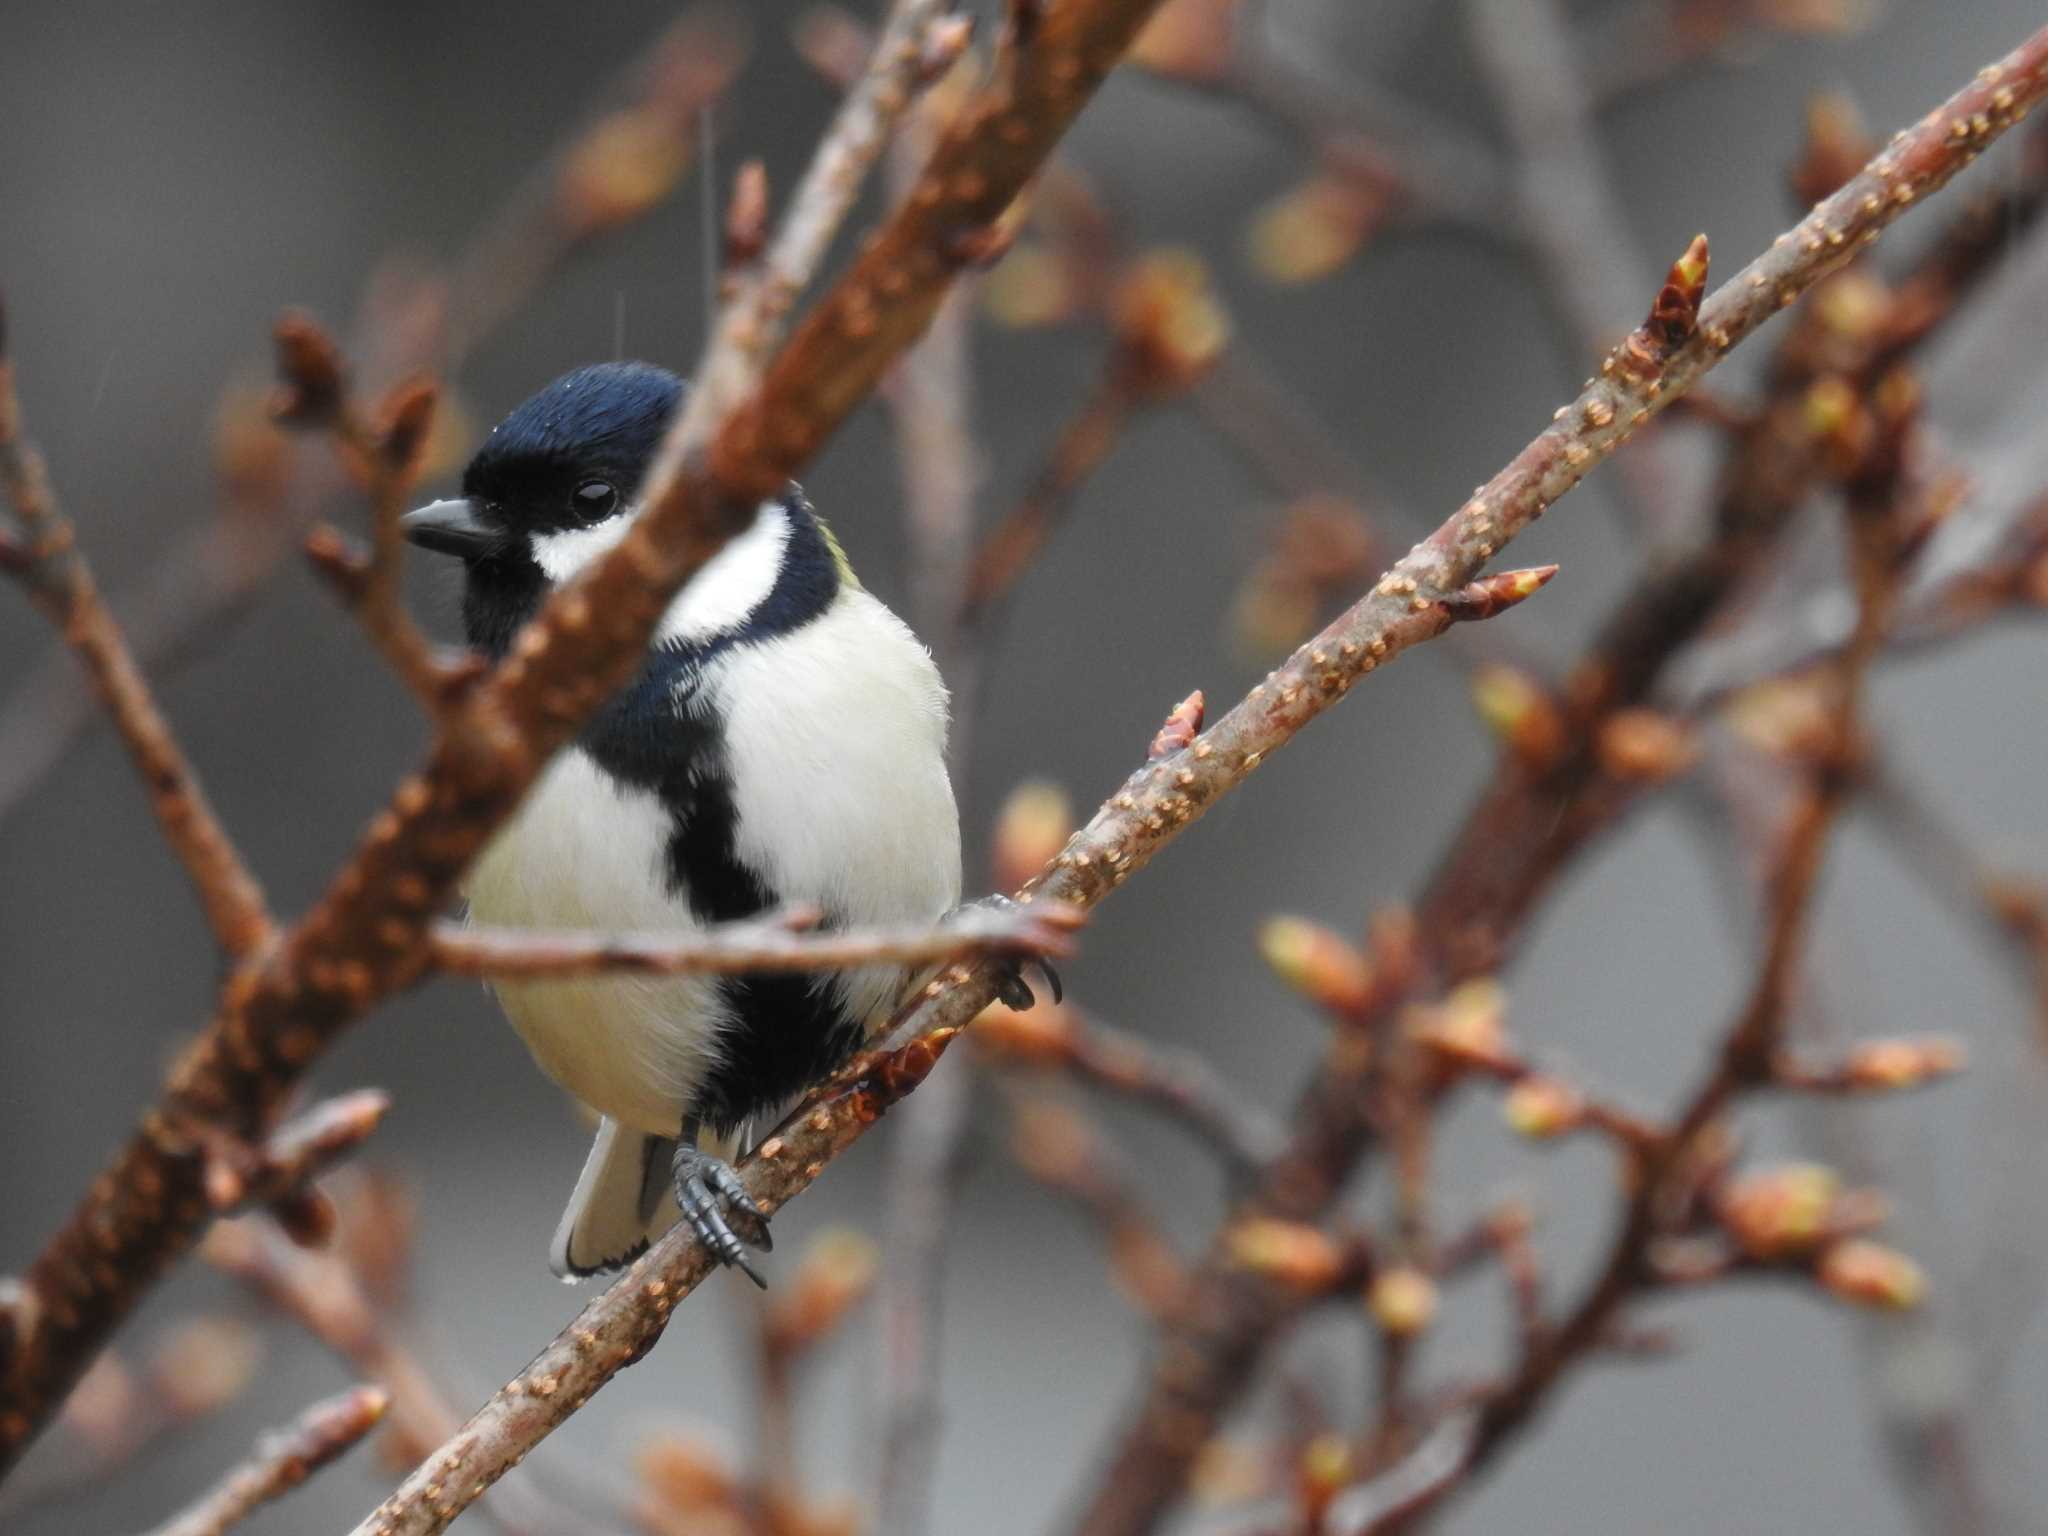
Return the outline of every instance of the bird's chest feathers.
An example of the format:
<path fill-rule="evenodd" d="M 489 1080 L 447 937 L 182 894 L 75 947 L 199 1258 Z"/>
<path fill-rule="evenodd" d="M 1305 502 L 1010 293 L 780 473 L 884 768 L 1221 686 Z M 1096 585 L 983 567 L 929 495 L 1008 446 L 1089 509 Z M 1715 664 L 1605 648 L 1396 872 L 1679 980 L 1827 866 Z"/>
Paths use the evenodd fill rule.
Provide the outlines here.
<path fill-rule="evenodd" d="M 670 889 L 664 869 L 673 819 L 656 794 L 617 782 L 581 750 L 563 751 L 476 863 L 466 884 L 472 922 L 485 925 L 575 932 L 689 932 L 700 926 L 684 897 Z M 702 978 L 612 977 L 500 984 L 495 988 L 509 1018 L 545 1071 L 580 1100 L 639 1129 L 667 1134 L 713 1061 L 723 1008 L 716 983 Z"/>

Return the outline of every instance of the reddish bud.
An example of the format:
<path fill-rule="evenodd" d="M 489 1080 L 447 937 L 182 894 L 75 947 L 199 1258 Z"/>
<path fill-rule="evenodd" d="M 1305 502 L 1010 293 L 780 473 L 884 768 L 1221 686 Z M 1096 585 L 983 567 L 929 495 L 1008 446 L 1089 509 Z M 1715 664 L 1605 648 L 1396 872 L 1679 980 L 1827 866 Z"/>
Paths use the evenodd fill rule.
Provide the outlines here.
<path fill-rule="evenodd" d="M 1205 696 L 1198 688 L 1175 706 L 1153 739 L 1148 750 L 1148 759 L 1156 761 L 1185 749 L 1201 731 L 1205 716 Z"/>
<path fill-rule="evenodd" d="M 1382 226 L 1392 201 L 1389 186 L 1379 177 L 1346 174 L 1333 170 L 1318 173 L 1266 205 L 1255 217 L 1246 235 L 1249 259 L 1255 270 L 1271 282 L 1284 285 L 1308 284 L 1330 277 L 1354 260 Z"/>
<path fill-rule="evenodd" d="M 1601 767 L 1610 777 L 1629 782 L 1652 783 L 1665 781 L 1687 770 L 1699 751 L 1690 730 L 1678 720 L 1651 710 L 1633 709 L 1615 712 L 1600 724 L 1596 745 Z"/>
<path fill-rule="evenodd" d="M 388 465 L 400 474 L 409 476 L 417 470 L 433 427 L 438 399 L 438 388 L 431 378 L 422 374 L 403 380 L 388 393 L 379 408 L 376 429 L 380 452 Z"/>
<path fill-rule="evenodd" d="M 1409 1265 L 1396 1265 L 1383 1270 L 1374 1278 L 1368 1298 L 1369 1309 L 1381 1328 L 1395 1337 L 1410 1337 L 1427 1329 L 1434 1322 L 1439 1306 L 1439 1293 L 1435 1282 L 1420 1269 Z"/>
<path fill-rule="evenodd" d="M 1329 1235 L 1310 1225 L 1256 1216 L 1233 1224 L 1226 1234 L 1226 1247 L 1233 1264 L 1305 1295 L 1327 1290 L 1341 1275 L 1344 1265 L 1343 1253 Z"/>
<path fill-rule="evenodd" d="M 707 1443 L 672 1430 L 647 1441 L 636 1458 L 638 1474 L 648 1490 L 665 1508 L 684 1515 L 737 1508 L 740 1497 L 739 1481 L 725 1457 Z"/>
<path fill-rule="evenodd" d="M 286 310 L 274 326 L 274 342 L 281 389 L 273 401 L 272 414 L 276 420 L 294 425 L 318 425 L 331 420 L 342 405 L 346 387 L 344 367 L 339 347 L 310 314 L 301 310 Z"/>
<path fill-rule="evenodd" d="M 1743 1249 L 1756 1258 L 1775 1259 L 1810 1250 L 1828 1235 L 1832 1216 L 1841 1193 L 1840 1177 L 1830 1168 L 1812 1164 L 1791 1164 L 1742 1177 L 1728 1188 L 1721 1205 L 1722 1220 Z"/>
<path fill-rule="evenodd" d="M 1832 1244 L 1821 1258 L 1817 1271 L 1821 1284 L 1834 1296 L 1860 1306 L 1900 1310 L 1915 1308 L 1924 1298 L 1927 1287 L 1926 1275 L 1912 1259 L 1886 1246 L 1861 1238 Z"/>
<path fill-rule="evenodd" d="M 1559 566 L 1553 565 L 1513 570 L 1479 578 L 1443 599 L 1443 606 L 1455 623 L 1488 619 L 1518 604 L 1542 588 L 1557 574 Z"/>
<path fill-rule="evenodd" d="M 1668 272 L 1665 283 L 1654 301 L 1643 328 L 1664 352 L 1676 350 L 1690 340 L 1694 332 L 1709 270 L 1709 243 L 1705 233 L 1696 236 Z"/>
<path fill-rule="evenodd" d="M 1000 809 L 991 843 L 992 883 L 1001 891 L 1016 891 L 1040 875 L 1065 847 L 1074 830 L 1073 808 L 1064 789 L 1045 780 L 1026 780 L 1013 790 Z"/>
<path fill-rule="evenodd" d="M 760 159 L 750 159 L 740 167 L 735 177 L 724 225 L 724 265 L 727 270 L 749 266 L 759 258 L 766 244 L 770 194 L 769 181 L 765 165 Z"/>
<path fill-rule="evenodd" d="M 1520 761 L 1538 769 L 1555 761 L 1565 746 L 1565 724 L 1562 712 L 1550 692 L 1526 672 L 1501 665 L 1485 665 L 1476 670 L 1471 683 L 1473 702 L 1482 720 Z"/>
<path fill-rule="evenodd" d="M 1066 1107 L 1046 1099 L 1030 1099 L 1015 1112 L 1011 1151 L 1019 1166 L 1044 1183 L 1068 1186 L 1079 1181 L 1100 1161 L 1102 1153 L 1094 1131 L 1082 1117 Z"/>
<path fill-rule="evenodd" d="M 339 1218 L 334 1202 L 317 1187 L 309 1186 L 281 1197 L 270 1204 L 267 1210 L 285 1234 L 296 1246 L 312 1249 L 324 1247 L 334 1234 Z"/>
<path fill-rule="evenodd" d="M 1140 257 L 1118 283 L 1110 301 L 1110 318 L 1136 387 L 1151 393 L 1170 393 L 1185 390 L 1213 365 L 1229 340 L 1230 324 L 1199 257 L 1187 250 L 1155 250 Z"/>
<path fill-rule="evenodd" d="M 1270 919 L 1259 929 L 1258 946 L 1262 957 L 1284 983 L 1332 1013 L 1347 1017 L 1362 1013 L 1374 993 L 1371 965 L 1357 948 L 1326 928 L 1302 918 L 1285 916 Z"/>
<path fill-rule="evenodd" d="M 1043 1002 L 1028 1011 L 1018 1012 L 999 1004 L 988 1007 L 971 1025 L 973 1038 L 982 1048 L 1020 1061 L 1047 1064 L 1065 1060 L 1080 1024 L 1070 1008 Z"/>
<path fill-rule="evenodd" d="M 188 1420 L 207 1416 L 235 1400 L 249 1386 L 264 1356 L 264 1342 L 261 1333 L 242 1321 L 218 1317 L 201 1317 L 177 1324 L 153 1350 L 148 1370 L 157 1392 L 175 1417 Z"/>
<path fill-rule="evenodd" d="M 1570 1084 L 1551 1076 L 1531 1075 L 1517 1082 L 1503 1101 L 1503 1114 L 1508 1124 L 1519 1134 L 1536 1139 L 1546 1139 L 1567 1133 L 1583 1123 L 1585 1107 L 1582 1097 Z"/>
<path fill-rule="evenodd" d="M 1876 1091 L 1911 1089 L 1960 1071 L 1965 1063 L 1964 1043 L 1953 1037 L 1937 1036 L 1914 1039 L 1873 1040 L 1859 1044 L 1848 1055 L 1842 1067 L 1843 1077 L 1854 1088 Z"/>
<path fill-rule="evenodd" d="M 1455 1063 L 1491 1069 L 1511 1068 L 1504 1025 L 1506 998 L 1504 990 L 1495 978 L 1477 978 L 1458 985 L 1439 1005 L 1412 1010 L 1409 1030 L 1418 1042 Z"/>
<path fill-rule="evenodd" d="M 1810 206 L 1831 195 L 1856 175 L 1878 150 L 1854 102 L 1841 92 L 1822 92 L 1810 98 L 1806 112 L 1806 135 L 1800 160 L 1790 169 L 1790 185 L 1799 203 Z"/>
<path fill-rule="evenodd" d="M 793 1275 L 772 1304 L 769 1326 L 773 1337 L 785 1348 L 805 1348 L 831 1335 L 870 1292 L 879 1271 L 879 1253 L 874 1243 L 862 1234 L 842 1227 L 819 1234 L 804 1252 Z"/>

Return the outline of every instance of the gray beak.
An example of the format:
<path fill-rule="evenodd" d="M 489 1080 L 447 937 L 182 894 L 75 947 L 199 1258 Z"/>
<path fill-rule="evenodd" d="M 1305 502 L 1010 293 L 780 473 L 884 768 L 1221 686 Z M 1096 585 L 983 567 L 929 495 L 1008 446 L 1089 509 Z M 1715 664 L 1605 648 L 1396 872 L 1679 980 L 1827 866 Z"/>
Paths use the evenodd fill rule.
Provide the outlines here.
<path fill-rule="evenodd" d="M 436 500 L 406 514 L 399 521 L 408 541 L 426 549 L 476 560 L 500 544 L 500 535 L 476 519 L 471 503 L 465 499 Z"/>

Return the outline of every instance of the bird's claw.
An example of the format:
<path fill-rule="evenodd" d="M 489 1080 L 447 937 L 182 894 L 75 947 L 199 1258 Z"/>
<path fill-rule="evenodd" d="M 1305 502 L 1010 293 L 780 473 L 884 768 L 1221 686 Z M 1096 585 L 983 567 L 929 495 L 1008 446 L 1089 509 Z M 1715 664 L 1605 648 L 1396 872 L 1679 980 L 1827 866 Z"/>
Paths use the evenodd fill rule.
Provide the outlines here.
<path fill-rule="evenodd" d="M 757 1231 L 756 1247 L 772 1252 L 773 1242 L 766 1216 L 753 1201 L 735 1171 L 725 1160 L 703 1151 L 687 1140 L 678 1145 L 672 1163 L 676 1197 L 682 1216 L 713 1258 L 724 1266 L 738 1268 L 759 1287 L 767 1289 L 767 1282 L 748 1260 L 746 1245 L 727 1222 L 726 1209 L 738 1211 L 751 1220 Z"/>
<path fill-rule="evenodd" d="M 996 961 L 995 987 L 997 999 L 1013 1011 L 1027 1011 L 1036 1005 L 1036 995 L 1024 975 L 1025 965 L 1034 966 L 1042 975 L 1056 1005 L 1064 1001 L 1063 983 L 1056 969 L 1045 958 L 998 957 Z M 983 898 L 973 905 L 1005 912 L 1015 911 L 1019 904 L 1006 895 L 994 894 Z"/>

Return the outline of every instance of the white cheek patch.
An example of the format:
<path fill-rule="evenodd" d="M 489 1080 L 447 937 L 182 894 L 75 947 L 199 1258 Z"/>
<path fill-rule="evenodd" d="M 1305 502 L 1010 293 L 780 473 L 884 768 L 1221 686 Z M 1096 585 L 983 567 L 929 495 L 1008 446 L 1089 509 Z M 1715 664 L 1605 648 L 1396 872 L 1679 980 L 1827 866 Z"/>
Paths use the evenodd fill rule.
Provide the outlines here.
<path fill-rule="evenodd" d="M 552 584 L 561 585 L 613 548 L 622 540 L 632 521 L 629 514 L 620 514 L 589 527 L 533 536 L 531 543 L 534 560 Z"/>
<path fill-rule="evenodd" d="M 763 503 L 749 529 L 730 541 L 692 578 L 672 602 L 659 627 L 659 639 L 667 641 L 699 641 L 737 627 L 773 592 L 790 534 L 787 514 L 778 502 Z M 636 506 L 590 527 L 537 535 L 532 540 L 533 559 L 553 585 L 562 585 L 620 543 L 638 512 Z"/>
<path fill-rule="evenodd" d="M 672 602 L 661 623 L 658 636 L 665 641 L 702 640 L 739 626 L 774 590 L 790 532 L 787 514 L 778 502 L 762 503 L 750 528 L 732 540 L 692 578 Z"/>

